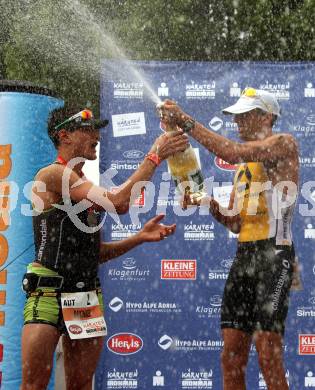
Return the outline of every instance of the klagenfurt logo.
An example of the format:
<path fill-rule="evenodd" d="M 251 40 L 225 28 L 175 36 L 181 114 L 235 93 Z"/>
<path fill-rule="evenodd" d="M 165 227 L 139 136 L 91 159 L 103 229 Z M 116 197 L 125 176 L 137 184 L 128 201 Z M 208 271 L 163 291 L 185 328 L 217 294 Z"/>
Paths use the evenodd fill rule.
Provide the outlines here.
<path fill-rule="evenodd" d="M 299 355 L 315 355 L 315 334 L 299 334 L 299 351 L 298 349 Z"/>
<path fill-rule="evenodd" d="M 196 260 L 176 260 L 166 259 L 161 261 L 161 279 L 168 279 L 195 280 L 197 271 L 197 264 Z"/>
<path fill-rule="evenodd" d="M 220 169 L 222 170 L 229 171 L 235 171 L 238 167 L 237 165 L 233 164 L 231 164 L 227 162 L 220 158 L 221 157 L 216 156 L 214 160 L 215 165 Z"/>
<path fill-rule="evenodd" d="M 113 335 L 108 339 L 107 344 L 108 349 L 112 352 L 116 354 L 123 355 L 128 355 L 133 354 L 138 352 L 142 349 L 143 345 L 143 340 L 137 335 L 130 333 L 118 333 Z"/>

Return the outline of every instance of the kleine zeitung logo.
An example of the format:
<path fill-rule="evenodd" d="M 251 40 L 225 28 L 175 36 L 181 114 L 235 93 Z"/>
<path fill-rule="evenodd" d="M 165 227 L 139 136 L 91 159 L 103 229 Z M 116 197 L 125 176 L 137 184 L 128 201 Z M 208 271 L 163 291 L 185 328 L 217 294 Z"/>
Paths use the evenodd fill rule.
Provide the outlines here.
<path fill-rule="evenodd" d="M 315 355 L 315 334 L 299 334 L 299 347 L 298 349 L 299 355 Z"/>
<path fill-rule="evenodd" d="M 165 259 L 161 261 L 161 279 L 168 279 L 191 280 L 195 280 L 197 271 L 197 262 L 195 259 L 191 260 L 179 260 Z"/>
<path fill-rule="evenodd" d="M 128 355 L 133 354 L 138 352 L 142 349 L 143 345 L 143 340 L 139 336 L 132 333 L 118 333 L 113 335 L 108 339 L 107 344 L 108 349 L 112 352 L 116 354 L 123 355 Z"/>

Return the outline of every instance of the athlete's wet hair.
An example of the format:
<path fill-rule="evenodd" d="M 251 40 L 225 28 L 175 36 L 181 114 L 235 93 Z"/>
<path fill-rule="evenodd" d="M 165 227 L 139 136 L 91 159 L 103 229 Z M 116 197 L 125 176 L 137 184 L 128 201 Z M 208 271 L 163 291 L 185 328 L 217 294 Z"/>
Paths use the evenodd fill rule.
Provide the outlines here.
<path fill-rule="evenodd" d="M 55 127 L 59 125 L 61 123 L 66 119 L 77 113 L 82 110 L 82 107 L 72 106 L 64 106 L 64 107 L 53 110 L 50 114 L 48 120 L 48 135 L 56 148 L 59 146 L 60 142 L 58 133 L 60 129 L 55 130 Z"/>

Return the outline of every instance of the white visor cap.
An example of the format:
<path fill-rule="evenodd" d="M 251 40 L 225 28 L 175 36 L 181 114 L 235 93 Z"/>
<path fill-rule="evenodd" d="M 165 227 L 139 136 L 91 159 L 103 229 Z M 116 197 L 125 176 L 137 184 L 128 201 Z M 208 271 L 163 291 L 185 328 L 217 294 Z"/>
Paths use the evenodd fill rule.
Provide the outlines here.
<path fill-rule="evenodd" d="M 247 88 L 243 91 L 241 96 L 235 104 L 224 109 L 221 111 L 225 114 L 239 114 L 247 112 L 252 110 L 258 108 L 266 112 L 271 113 L 275 115 L 280 116 L 280 107 L 278 102 L 275 96 L 271 93 L 266 91 L 253 88 Z"/>

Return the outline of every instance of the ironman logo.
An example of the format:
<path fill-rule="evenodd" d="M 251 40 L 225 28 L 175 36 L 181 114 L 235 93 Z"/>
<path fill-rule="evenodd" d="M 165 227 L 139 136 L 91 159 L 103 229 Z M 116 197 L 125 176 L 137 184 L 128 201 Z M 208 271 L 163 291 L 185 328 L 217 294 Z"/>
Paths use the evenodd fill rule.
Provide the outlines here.
<path fill-rule="evenodd" d="M 110 337 L 107 342 L 107 346 L 110 351 L 116 354 L 123 355 L 128 355 L 133 354 L 138 352 L 142 349 L 143 345 L 143 340 L 138 336 L 134 334 L 130 333 L 117 333 Z"/>

